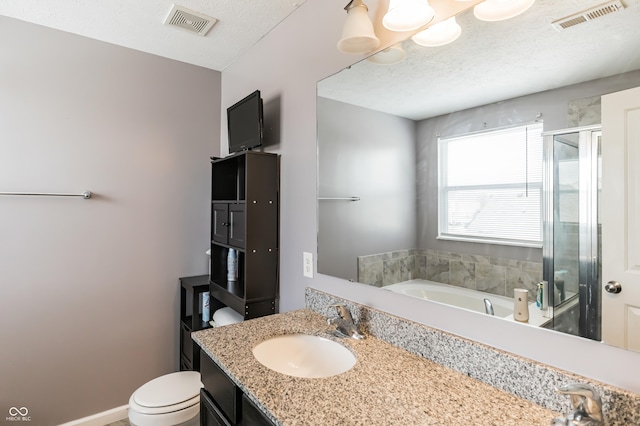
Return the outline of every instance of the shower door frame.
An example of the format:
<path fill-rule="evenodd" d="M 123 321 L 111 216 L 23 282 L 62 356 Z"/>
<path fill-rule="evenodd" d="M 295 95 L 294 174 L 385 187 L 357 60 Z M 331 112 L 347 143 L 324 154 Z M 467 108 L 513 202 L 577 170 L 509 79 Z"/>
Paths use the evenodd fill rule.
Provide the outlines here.
<path fill-rule="evenodd" d="M 555 315 L 555 296 L 554 233 L 555 184 L 556 168 L 554 154 L 555 136 L 570 134 L 578 134 L 579 218 L 578 235 L 579 233 L 578 286 L 579 314 L 578 329 L 579 336 L 601 341 L 601 289 L 599 275 L 600 270 L 599 263 L 598 206 L 599 158 L 601 139 L 601 125 L 593 125 L 550 131 L 543 133 L 543 241 L 543 279 L 548 285 L 548 307 L 552 322 Z"/>

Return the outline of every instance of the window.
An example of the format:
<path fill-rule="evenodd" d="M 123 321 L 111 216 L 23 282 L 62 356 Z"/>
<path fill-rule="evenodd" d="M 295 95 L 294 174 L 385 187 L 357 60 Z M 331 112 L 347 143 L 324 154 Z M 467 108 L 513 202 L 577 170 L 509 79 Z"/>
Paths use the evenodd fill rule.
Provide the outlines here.
<path fill-rule="evenodd" d="M 542 240 L 542 141 L 542 121 L 529 125 L 440 139 L 438 143 L 439 163 L 439 238 L 444 239 L 464 240 L 526 246 L 541 246 Z"/>

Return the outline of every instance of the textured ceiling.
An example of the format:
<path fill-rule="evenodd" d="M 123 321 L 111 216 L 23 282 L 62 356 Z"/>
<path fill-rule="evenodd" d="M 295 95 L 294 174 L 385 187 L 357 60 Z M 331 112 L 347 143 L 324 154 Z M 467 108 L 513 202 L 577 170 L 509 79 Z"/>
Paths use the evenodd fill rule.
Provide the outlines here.
<path fill-rule="evenodd" d="M 1 0 L 0 5 L 0 15 L 6 16 L 72 33 L 215 70 L 221 71 L 285 18 L 306 0 L 185 0 L 175 4 L 220 20 L 205 37 L 163 24 L 173 5 L 172 1 L 144 0 Z"/>
<path fill-rule="evenodd" d="M 319 84 L 319 95 L 413 119 L 420 119 L 580 82 L 640 69 L 640 0 L 624 0 L 625 10 L 559 32 L 550 25 L 555 20 L 603 3 L 605 0 L 538 0 L 525 14 L 506 21 L 489 23 L 476 20 L 470 10 L 456 16 L 464 31 L 457 41 L 449 45 L 436 48 L 421 47 L 407 39 L 402 45 L 408 56 L 400 65 L 381 66 L 365 60 Z M 221 71 L 307 0 L 184 0 L 176 4 L 220 20 L 205 37 L 163 24 L 173 4 L 170 0 L 0 0 L 0 15 L 14 18 L 184 62 Z M 446 0 L 433 0 L 434 6 Z M 336 6 L 325 0 L 328 8 Z M 372 9 L 370 16 L 380 16 Z"/>
<path fill-rule="evenodd" d="M 403 62 L 389 66 L 381 66 L 365 60 L 319 83 L 317 92 L 321 96 L 417 120 L 568 85 L 640 69 L 640 0 L 622 0 L 627 9 L 560 31 L 553 29 L 551 22 L 603 3 L 603 0 L 539 0 L 524 14 L 503 22 L 483 22 L 476 19 L 470 9 L 456 17 L 464 31 L 458 40 L 446 46 L 435 48 L 420 47 L 408 39 L 402 43 L 407 55 Z"/>

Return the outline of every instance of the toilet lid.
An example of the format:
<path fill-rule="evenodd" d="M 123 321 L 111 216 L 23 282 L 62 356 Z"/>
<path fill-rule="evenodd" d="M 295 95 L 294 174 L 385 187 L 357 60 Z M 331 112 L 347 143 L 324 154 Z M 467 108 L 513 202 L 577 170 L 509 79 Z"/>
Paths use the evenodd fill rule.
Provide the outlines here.
<path fill-rule="evenodd" d="M 200 373 L 192 371 L 183 371 L 169 374 L 159 377 L 148 382 L 136 390 L 131 398 L 140 406 L 154 408 L 175 405 L 194 398 L 199 395 L 202 384 L 200 380 Z"/>

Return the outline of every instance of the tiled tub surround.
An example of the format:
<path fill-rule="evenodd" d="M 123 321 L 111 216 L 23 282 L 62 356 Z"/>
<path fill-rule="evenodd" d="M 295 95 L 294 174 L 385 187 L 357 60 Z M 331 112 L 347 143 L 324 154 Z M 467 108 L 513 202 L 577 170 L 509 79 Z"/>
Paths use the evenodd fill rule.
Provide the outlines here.
<path fill-rule="evenodd" d="M 295 311 L 259 318 L 232 325 L 195 332 L 191 336 L 257 406 L 277 425 L 360 425 L 364 426 L 474 424 L 491 425 L 548 425 L 558 413 L 498 389 L 372 336 L 364 340 L 338 339 L 333 336 L 324 316 L 309 309 Z M 351 370 L 339 375 L 318 379 L 307 379 L 284 375 L 266 368 L 253 357 L 252 349 L 257 343 L 270 337 L 290 333 L 302 333 L 322 336 L 340 342 L 357 355 L 357 363 Z M 329 298 L 317 294 L 311 304 L 322 303 Z"/>
<path fill-rule="evenodd" d="M 531 301 L 535 300 L 537 285 L 542 279 L 542 263 L 466 254 L 427 249 L 410 249 L 358 257 L 358 281 L 379 287 L 415 279 L 424 279 L 513 298 L 513 288 L 525 288 L 529 290 L 529 297 Z"/>
<path fill-rule="evenodd" d="M 328 305 L 336 303 L 345 303 L 350 309 L 355 319 L 367 334 L 453 370 L 551 410 L 567 414 L 571 408 L 568 397 L 557 394 L 555 389 L 569 383 L 588 383 L 598 391 L 602 399 L 606 425 L 640 425 L 640 395 L 530 360 L 429 327 L 307 287 L 305 296 L 307 307 L 319 313 L 325 313 Z M 526 421 L 519 424 L 530 424 Z"/>
<path fill-rule="evenodd" d="M 568 102 L 568 112 L 567 123 L 568 127 L 576 127 L 601 124 L 601 96 L 594 96 L 586 98 L 574 100 Z"/>

